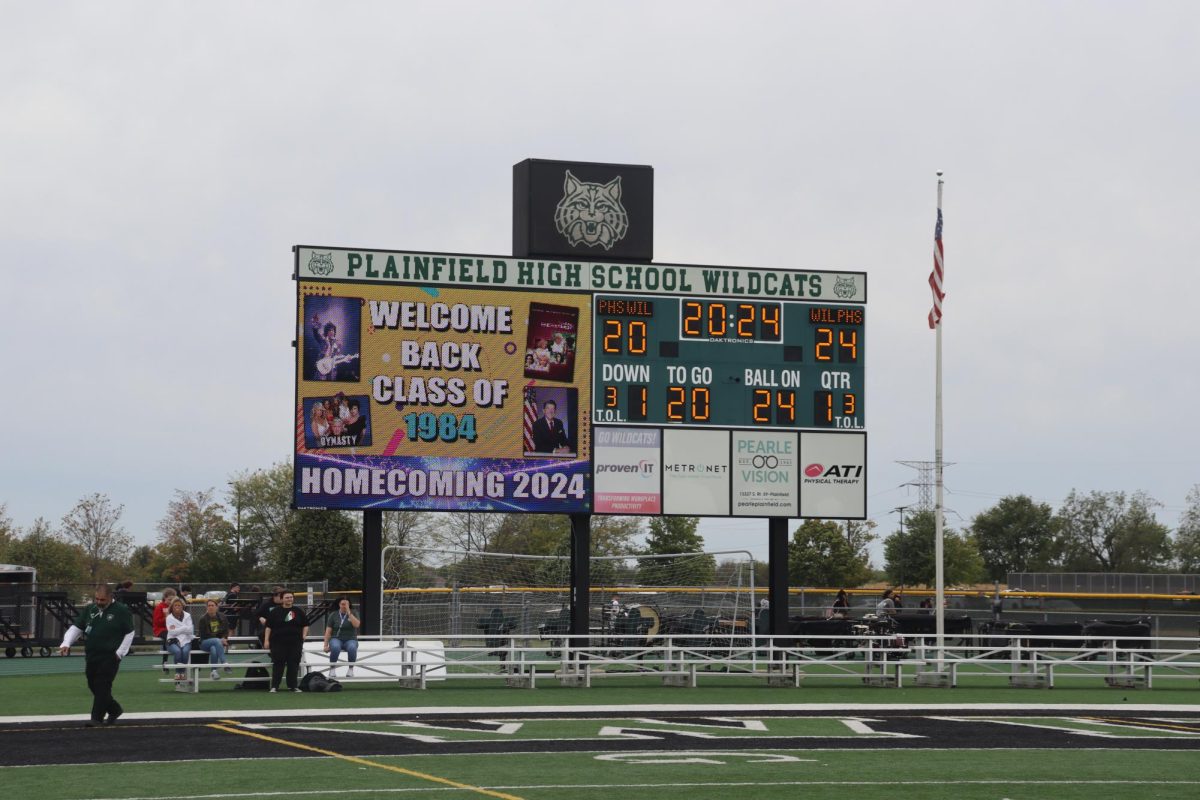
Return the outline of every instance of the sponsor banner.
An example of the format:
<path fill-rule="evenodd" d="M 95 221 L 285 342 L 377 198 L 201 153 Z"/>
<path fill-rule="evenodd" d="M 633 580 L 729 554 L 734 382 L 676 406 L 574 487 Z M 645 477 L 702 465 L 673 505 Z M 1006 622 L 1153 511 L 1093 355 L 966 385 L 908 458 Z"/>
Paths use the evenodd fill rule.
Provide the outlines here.
<path fill-rule="evenodd" d="M 798 442 L 796 433 L 733 431 L 733 516 L 798 517 Z"/>
<path fill-rule="evenodd" d="M 552 510 L 564 513 L 590 511 L 591 397 L 591 302 L 586 295 L 562 295 L 547 305 L 537 293 L 487 289 L 438 289 L 414 286 L 300 281 L 297 323 L 296 500 L 297 507 Z M 300 474 L 301 455 L 326 454 L 356 470 L 351 476 Z M 417 491 L 425 471 L 437 492 Z M 372 491 L 361 491 L 365 473 Z M 486 490 L 477 486 L 482 474 Z"/>
<path fill-rule="evenodd" d="M 595 512 L 603 514 L 660 514 L 662 510 L 661 480 L 662 476 L 661 446 L 662 432 L 656 429 L 631 428 L 598 428 L 595 432 L 593 456 Z"/>
<path fill-rule="evenodd" d="M 730 433 L 726 431 L 668 429 L 663 431 L 663 513 L 670 515 L 705 516 L 728 516 L 730 512 Z"/>
<path fill-rule="evenodd" d="M 546 258 L 394 251 L 355 250 L 343 248 L 296 247 L 298 280 L 345 280 L 373 284 L 415 284 L 431 287 L 456 287 L 466 289 L 512 288 L 554 292 L 619 292 L 761 299 L 770 298 L 851 303 L 866 303 L 866 273 L 667 264 L 634 264 Z"/>
<path fill-rule="evenodd" d="M 834 433 L 800 432 L 800 518 L 866 519 L 866 433 Z"/>
<path fill-rule="evenodd" d="M 296 455 L 294 495 L 308 507 L 354 509 L 499 511 L 504 512 L 579 513 L 589 511 L 586 462 L 551 459 L 481 459 L 442 457 L 395 457 L 310 453 Z"/>

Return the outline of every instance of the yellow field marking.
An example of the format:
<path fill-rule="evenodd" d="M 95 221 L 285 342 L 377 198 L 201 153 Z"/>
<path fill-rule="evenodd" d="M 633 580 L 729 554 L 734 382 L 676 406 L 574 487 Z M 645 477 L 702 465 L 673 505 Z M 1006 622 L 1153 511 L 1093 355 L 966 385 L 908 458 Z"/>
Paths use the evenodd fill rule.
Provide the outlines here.
<path fill-rule="evenodd" d="M 377 768 L 412 777 L 504 800 L 523 800 L 517 796 L 489 790 L 484 788 L 451 780 L 446 778 L 377 762 L 324 749 L 225 725 L 213 723 L 206 726 L 213 729 L 249 737 L 302 750 L 316 753 L 359 765 Z"/>
<path fill-rule="evenodd" d="M 1079 719 L 1102 722 L 1113 724 L 1162 730 L 1173 730 L 1184 731 L 1194 733 L 1200 733 L 1200 729 L 1195 726 L 1186 726 L 1178 725 L 1162 722 L 1155 722 L 1141 721 L 1130 719 L 1095 717 L 1079 717 Z"/>

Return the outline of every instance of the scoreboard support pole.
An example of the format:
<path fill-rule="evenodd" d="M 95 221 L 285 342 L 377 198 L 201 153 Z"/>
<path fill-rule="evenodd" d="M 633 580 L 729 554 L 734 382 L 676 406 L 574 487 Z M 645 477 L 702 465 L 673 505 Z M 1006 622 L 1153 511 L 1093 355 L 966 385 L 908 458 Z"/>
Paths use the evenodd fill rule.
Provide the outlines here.
<path fill-rule="evenodd" d="M 380 635 L 382 600 L 382 510 L 370 509 L 363 511 L 362 601 L 359 611 L 361 623 L 360 632 L 365 635 Z"/>
<path fill-rule="evenodd" d="M 585 637 L 589 633 L 590 553 L 590 514 L 570 514 L 570 574 L 571 594 L 570 617 L 570 633 L 574 637 Z M 572 639 L 572 645 L 587 647 L 589 643 L 586 639 Z"/>
<path fill-rule="evenodd" d="M 776 636 L 789 634 L 788 583 L 788 563 L 787 518 L 772 517 L 768 519 L 769 529 L 769 563 L 768 567 L 770 635 Z M 759 631 L 760 635 L 765 632 Z"/>

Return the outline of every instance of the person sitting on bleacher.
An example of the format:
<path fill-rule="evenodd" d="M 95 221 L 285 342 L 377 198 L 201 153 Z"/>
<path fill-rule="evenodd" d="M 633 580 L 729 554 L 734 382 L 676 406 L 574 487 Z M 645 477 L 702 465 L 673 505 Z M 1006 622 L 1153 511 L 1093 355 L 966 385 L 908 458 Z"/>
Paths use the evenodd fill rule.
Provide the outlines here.
<path fill-rule="evenodd" d="M 352 612 L 350 602 L 347 598 L 340 598 L 337 611 L 328 615 L 324 637 L 324 651 L 330 654 L 330 678 L 335 675 L 337 661 L 342 650 L 346 651 L 349 664 L 347 676 L 353 678 L 358 644 L 357 638 L 360 621 Z"/>
<path fill-rule="evenodd" d="M 206 604 L 206 613 L 197 622 L 198 637 L 200 641 L 200 648 L 209 653 L 209 662 L 212 667 L 211 676 L 213 680 L 219 679 L 218 665 L 224 664 L 226 673 L 233 672 L 227 663 L 226 652 L 228 645 L 229 628 L 225 616 L 219 612 L 217 601 L 210 598 Z"/>
<path fill-rule="evenodd" d="M 175 681 L 181 681 L 185 679 L 185 672 L 178 667 L 189 662 L 192 643 L 195 637 L 193 623 L 191 616 L 185 609 L 183 600 L 179 597 L 175 597 L 171 602 L 169 612 L 166 616 L 167 640 L 167 649 L 174 658 L 176 667 Z"/>
<path fill-rule="evenodd" d="M 171 601 L 176 595 L 175 589 L 167 586 L 162 593 L 162 599 L 154 606 L 152 614 L 152 633 L 159 640 L 164 651 L 168 651 L 167 640 L 166 618 L 168 615 Z M 166 671 L 167 654 L 164 654 L 162 661 L 162 670 Z"/>

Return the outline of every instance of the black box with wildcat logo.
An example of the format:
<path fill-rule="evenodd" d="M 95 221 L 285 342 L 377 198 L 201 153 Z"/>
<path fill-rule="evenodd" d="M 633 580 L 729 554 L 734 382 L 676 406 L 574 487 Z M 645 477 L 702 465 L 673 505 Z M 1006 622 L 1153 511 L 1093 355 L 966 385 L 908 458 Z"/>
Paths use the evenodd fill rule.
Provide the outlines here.
<path fill-rule="evenodd" d="M 513 166 L 513 254 L 518 257 L 568 258 L 583 261 L 649 261 L 653 260 L 653 168 L 649 166 L 527 159 Z"/>

